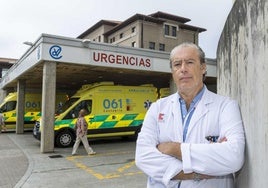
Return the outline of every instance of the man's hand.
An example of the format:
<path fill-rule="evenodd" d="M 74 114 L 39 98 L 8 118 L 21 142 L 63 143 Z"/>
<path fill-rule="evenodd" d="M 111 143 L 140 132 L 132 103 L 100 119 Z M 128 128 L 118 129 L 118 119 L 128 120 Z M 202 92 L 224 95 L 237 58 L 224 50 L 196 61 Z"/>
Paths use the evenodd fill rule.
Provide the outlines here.
<path fill-rule="evenodd" d="M 172 178 L 172 180 L 193 180 L 197 181 L 205 179 L 210 179 L 214 177 L 212 176 L 202 174 L 194 173 L 196 172 L 191 173 L 187 173 L 187 174 L 182 171 L 181 172 Z"/>
<path fill-rule="evenodd" d="M 224 137 L 220 139 L 219 138 L 218 143 L 226 142 L 228 140 L 226 139 L 228 138 Z"/>
<path fill-rule="evenodd" d="M 161 143 L 157 145 L 157 149 L 164 154 L 172 156 L 178 158 L 180 161 L 181 159 L 181 143 L 177 142 L 163 142 L 165 143 Z"/>

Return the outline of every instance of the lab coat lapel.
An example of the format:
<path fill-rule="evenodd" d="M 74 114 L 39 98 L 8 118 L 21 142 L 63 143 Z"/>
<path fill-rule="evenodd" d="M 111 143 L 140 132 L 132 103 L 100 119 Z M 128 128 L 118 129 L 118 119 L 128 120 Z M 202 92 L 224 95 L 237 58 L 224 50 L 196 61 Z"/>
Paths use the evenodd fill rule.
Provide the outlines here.
<path fill-rule="evenodd" d="M 191 119 L 188 130 L 187 135 L 189 135 L 190 135 L 192 130 L 193 130 L 194 127 L 198 125 L 200 119 L 207 114 L 209 110 L 208 111 L 207 104 L 208 104 L 212 102 L 210 99 L 208 90 L 206 89 L 201 99 L 196 107 L 195 111 Z M 186 136 L 186 141 L 187 139 L 187 137 L 189 136 Z M 201 124 L 200 126 L 202 126 Z"/>
<path fill-rule="evenodd" d="M 183 127 L 182 122 L 181 111 L 179 103 L 179 96 L 177 93 L 172 95 L 174 96 L 171 98 L 172 106 L 172 107 L 173 124 L 175 128 L 174 132 L 175 130 L 177 137 L 178 140 L 179 138 L 179 141 L 182 141 Z"/>
<path fill-rule="evenodd" d="M 190 122 L 190 127 L 188 128 L 192 128 L 208 111 L 208 110 L 205 104 L 204 105 L 204 101 L 201 100 L 197 106 Z"/>

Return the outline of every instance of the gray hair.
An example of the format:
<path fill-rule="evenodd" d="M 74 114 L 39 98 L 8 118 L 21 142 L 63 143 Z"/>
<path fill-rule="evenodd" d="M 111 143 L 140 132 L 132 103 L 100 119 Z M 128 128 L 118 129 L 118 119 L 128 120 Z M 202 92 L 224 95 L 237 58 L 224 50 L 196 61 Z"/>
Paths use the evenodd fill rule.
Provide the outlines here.
<path fill-rule="evenodd" d="M 203 50 L 197 45 L 193 43 L 189 42 L 185 42 L 183 43 L 182 43 L 173 48 L 170 54 L 170 67 L 172 67 L 172 62 L 175 54 L 177 50 L 182 48 L 185 47 L 192 47 L 194 48 L 198 51 L 199 57 L 201 63 L 206 63 L 205 56 L 205 54 Z"/>

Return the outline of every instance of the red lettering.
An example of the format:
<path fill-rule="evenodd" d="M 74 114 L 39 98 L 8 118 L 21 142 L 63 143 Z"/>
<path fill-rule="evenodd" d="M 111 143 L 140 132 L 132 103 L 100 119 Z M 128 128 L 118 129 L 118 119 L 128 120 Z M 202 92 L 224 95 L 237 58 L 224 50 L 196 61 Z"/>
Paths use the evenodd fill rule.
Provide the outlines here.
<path fill-rule="evenodd" d="M 115 63 L 115 56 L 112 54 L 111 53 L 108 57 L 108 62 L 111 63 Z"/>
<path fill-rule="evenodd" d="M 116 63 L 118 64 L 122 64 L 122 56 L 121 55 L 117 55 L 116 58 Z"/>
<path fill-rule="evenodd" d="M 151 66 L 151 62 L 150 59 L 146 59 L 146 67 L 150 67 Z"/>
<path fill-rule="evenodd" d="M 100 57 L 98 52 L 96 56 L 96 53 L 94 51 L 93 56 L 93 60 L 97 62 L 100 61 Z"/>
<path fill-rule="evenodd" d="M 111 64 L 115 64 L 113 63 L 119 64 L 132 66 L 143 67 L 151 67 L 151 59 L 147 58 L 137 57 L 133 56 L 129 56 L 110 54 L 98 52 L 93 52 L 93 61 L 98 62 L 103 62 Z"/>
<path fill-rule="evenodd" d="M 143 59 L 142 57 L 139 63 L 139 66 L 141 66 L 145 67 L 145 63 Z"/>
<path fill-rule="evenodd" d="M 99 61 L 103 62 L 107 62 L 105 63 L 109 62 L 107 60 L 107 54 L 103 53 L 101 53 L 101 60 Z"/>
<path fill-rule="evenodd" d="M 128 59 L 130 59 L 126 56 L 123 56 L 123 64 L 128 65 L 129 63 Z"/>
<path fill-rule="evenodd" d="M 135 58 L 134 57 L 130 57 L 129 60 L 129 64 L 131 65 L 135 65 Z"/>

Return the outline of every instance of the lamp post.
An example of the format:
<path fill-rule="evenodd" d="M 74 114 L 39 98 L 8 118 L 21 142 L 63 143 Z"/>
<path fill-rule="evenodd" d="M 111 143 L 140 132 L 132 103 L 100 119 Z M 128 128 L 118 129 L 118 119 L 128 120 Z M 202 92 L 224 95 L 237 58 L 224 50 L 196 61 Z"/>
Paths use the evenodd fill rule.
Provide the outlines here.
<path fill-rule="evenodd" d="M 26 41 L 22 43 L 26 45 L 27 45 L 32 47 L 34 44 L 32 42 Z"/>

